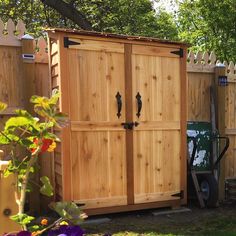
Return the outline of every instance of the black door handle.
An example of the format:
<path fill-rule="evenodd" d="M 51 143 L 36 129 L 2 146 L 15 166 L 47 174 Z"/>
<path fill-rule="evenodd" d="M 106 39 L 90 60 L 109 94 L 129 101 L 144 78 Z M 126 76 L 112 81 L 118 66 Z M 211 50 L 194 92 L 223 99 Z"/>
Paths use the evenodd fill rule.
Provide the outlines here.
<path fill-rule="evenodd" d="M 117 108 L 118 112 L 117 113 L 117 117 L 120 118 L 121 116 L 122 105 L 122 101 L 121 96 L 119 92 L 117 92 L 116 97 L 115 95 L 117 102 Z"/>
<path fill-rule="evenodd" d="M 139 118 L 141 114 L 140 115 L 142 107 L 142 102 L 140 93 L 138 92 L 136 96 L 137 103 L 137 107 L 138 109 L 136 115 L 138 118 Z"/>

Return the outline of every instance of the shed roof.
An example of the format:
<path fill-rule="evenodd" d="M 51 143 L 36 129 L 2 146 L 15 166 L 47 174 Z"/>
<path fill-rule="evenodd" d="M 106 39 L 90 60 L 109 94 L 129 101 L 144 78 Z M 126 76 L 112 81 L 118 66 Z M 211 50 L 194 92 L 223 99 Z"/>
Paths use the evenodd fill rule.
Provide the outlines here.
<path fill-rule="evenodd" d="M 45 30 L 48 32 L 56 33 L 59 32 L 70 33 L 72 34 L 92 36 L 98 37 L 107 38 L 119 39 L 136 41 L 149 42 L 165 43 L 179 45 L 187 46 L 188 44 L 184 42 L 173 41 L 155 38 L 151 37 L 137 36 L 133 36 L 127 35 L 117 34 L 102 32 L 90 31 L 74 29 L 56 28 L 46 28 Z"/>

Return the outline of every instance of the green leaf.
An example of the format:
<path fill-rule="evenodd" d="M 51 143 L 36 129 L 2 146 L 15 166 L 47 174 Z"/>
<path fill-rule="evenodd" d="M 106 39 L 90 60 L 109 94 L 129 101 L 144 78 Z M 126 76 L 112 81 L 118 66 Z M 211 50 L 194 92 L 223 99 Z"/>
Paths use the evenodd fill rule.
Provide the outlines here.
<path fill-rule="evenodd" d="M 60 142 L 60 140 L 55 134 L 48 132 L 44 134 L 44 138 L 46 138 L 51 139 L 57 142 Z"/>
<path fill-rule="evenodd" d="M 14 172 L 10 171 L 7 167 L 7 169 L 5 169 L 3 174 L 4 178 L 6 178 Z"/>
<path fill-rule="evenodd" d="M 6 104 L 2 102 L 0 102 L 0 112 L 4 111 L 7 107 L 7 104 Z"/>
<path fill-rule="evenodd" d="M 40 189 L 40 193 L 49 197 L 53 196 L 53 188 L 48 177 L 46 176 L 44 176 L 40 178 L 40 180 L 43 184 L 43 185 Z"/>
<path fill-rule="evenodd" d="M 9 118 L 5 125 L 5 130 L 7 130 L 11 128 L 21 127 L 23 126 L 32 125 L 33 123 L 34 122 L 30 119 L 26 117 L 12 117 L 10 118 Z"/>
<path fill-rule="evenodd" d="M 58 101 L 60 96 L 60 92 L 56 89 L 54 90 L 53 91 L 51 98 L 49 99 L 49 103 L 53 105 L 56 105 Z"/>
<path fill-rule="evenodd" d="M 34 225 L 29 227 L 28 226 L 28 230 L 31 232 L 34 232 L 41 229 L 41 228 L 43 228 L 38 225 Z"/>
<path fill-rule="evenodd" d="M 7 177 L 11 174 L 17 172 L 18 168 L 18 166 L 13 164 L 13 163 L 14 162 L 10 161 L 9 160 L 7 168 L 4 170 L 3 175 L 5 177 Z"/>
<path fill-rule="evenodd" d="M 28 139 L 21 139 L 20 142 L 23 146 L 27 147 L 31 147 L 31 146 L 33 143 L 33 141 L 27 138 Z"/>
<path fill-rule="evenodd" d="M 18 141 L 19 139 L 19 137 L 17 135 L 11 134 L 7 131 L 2 131 L 0 134 L 0 144 L 5 145 L 6 145 L 14 141 Z"/>
<path fill-rule="evenodd" d="M 65 220 L 69 221 L 74 224 L 77 224 L 81 222 L 82 220 L 80 216 L 82 212 L 80 208 L 73 202 L 54 202 L 49 205 L 53 210 L 54 210 Z"/>
<path fill-rule="evenodd" d="M 31 223 L 31 221 L 35 219 L 33 216 L 30 216 L 26 214 L 18 214 L 10 216 L 10 219 L 17 223 L 21 225 L 26 225 L 30 223 Z"/>
<path fill-rule="evenodd" d="M 11 141 L 11 139 L 7 137 L 9 136 L 7 135 L 0 134 L 0 144 L 2 145 L 6 145 L 10 143 Z"/>
<path fill-rule="evenodd" d="M 52 122 L 45 122 L 47 123 L 41 122 L 39 126 L 41 129 L 48 129 L 53 127 L 54 125 L 54 123 Z"/>
<path fill-rule="evenodd" d="M 36 105 L 41 106 L 45 109 L 49 109 L 50 108 L 49 104 L 49 100 L 48 98 L 35 95 L 31 97 L 30 102 L 34 104 L 38 104 Z"/>
<path fill-rule="evenodd" d="M 15 110 L 15 113 L 19 116 L 28 118 L 32 120 L 34 120 L 34 118 L 28 111 L 20 109 L 16 109 L 18 110 Z"/>

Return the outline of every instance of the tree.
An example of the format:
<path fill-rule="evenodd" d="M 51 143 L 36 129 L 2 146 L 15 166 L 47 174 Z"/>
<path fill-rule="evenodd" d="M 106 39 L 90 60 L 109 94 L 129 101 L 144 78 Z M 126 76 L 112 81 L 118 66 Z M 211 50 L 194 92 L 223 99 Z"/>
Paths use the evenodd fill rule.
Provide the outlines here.
<path fill-rule="evenodd" d="M 186 41 L 193 45 L 193 50 L 200 50 L 215 51 L 218 57 L 222 60 L 236 60 L 236 9 L 235 0 L 226 0 L 222 1 L 214 0 L 184 0 L 179 3 L 179 10 L 177 14 L 177 19 L 179 27 L 179 35 L 181 39 Z"/>
<path fill-rule="evenodd" d="M 45 26 L 83 29 L 116 33 L 136 35 L 157 37 L 169 39 L 178 39 L 178 34 L 177 29 L 172 17 L 169 13 L 162 11 L 156 12 L 153 7 L 153 2 L 150 0 L 69 0 L 17 0 L 19 1 L 0 0 L 2 7 L 0 10 L 0 17 L 6 20 L 10 17 L 15 20 L 22 19 L 27 25 L 28 30 L 32 33 L 37 34 Z"/>

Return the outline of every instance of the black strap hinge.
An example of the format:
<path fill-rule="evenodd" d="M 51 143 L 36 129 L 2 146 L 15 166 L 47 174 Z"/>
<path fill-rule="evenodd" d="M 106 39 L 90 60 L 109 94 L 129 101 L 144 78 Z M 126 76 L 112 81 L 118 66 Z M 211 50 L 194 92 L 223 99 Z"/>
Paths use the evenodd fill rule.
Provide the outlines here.
<path fill-rule="evenodd" d="M 172 54 L 178 55 L 182 58 L 184 55 L 184 51 L 181 47 L 178 51 L 171 51 Z"/>
<path fill-rule="evenodd" d="M 175 197 L 179 197 L 181 199 L 185 198 L 184 197 L 184 192 L 182 189 L 180 192 L 172 195 L 170 196 Z"/>
<path fill-rule="evenodd" d="M 68 37 L 64 37 L 64 47 L 67 48 L 72 45 L 81 45 L 79 44 L 81 43 L 77 42 L 71 40 L 70 41 Z"/>

